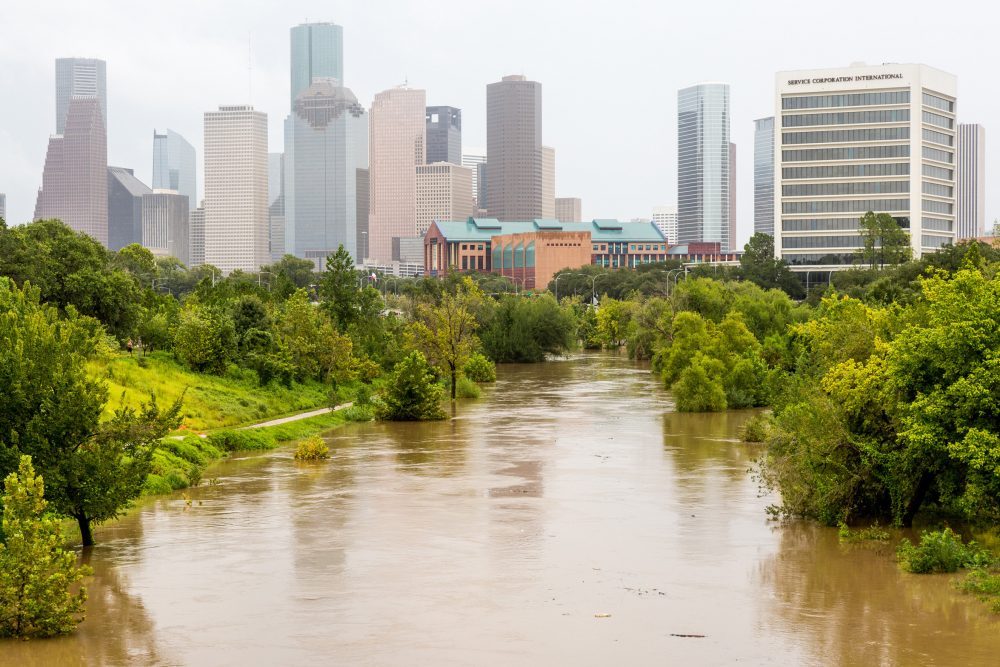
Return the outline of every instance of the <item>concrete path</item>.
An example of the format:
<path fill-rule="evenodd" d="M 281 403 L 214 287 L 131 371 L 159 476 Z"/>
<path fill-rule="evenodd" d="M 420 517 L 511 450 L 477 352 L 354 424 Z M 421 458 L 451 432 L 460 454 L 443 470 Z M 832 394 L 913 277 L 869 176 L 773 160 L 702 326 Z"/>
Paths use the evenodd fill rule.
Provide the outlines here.
<path fill-rule="evenodd" d="M 328 407 L 301 413 L 246 426 L 240 427 L 238 430 L 275 426 L 317 416 L 328 413 L 333 411 L 337 411 L 351 407 L 354 402 L 347 403 L 338 405 L 333 408 Z"/>

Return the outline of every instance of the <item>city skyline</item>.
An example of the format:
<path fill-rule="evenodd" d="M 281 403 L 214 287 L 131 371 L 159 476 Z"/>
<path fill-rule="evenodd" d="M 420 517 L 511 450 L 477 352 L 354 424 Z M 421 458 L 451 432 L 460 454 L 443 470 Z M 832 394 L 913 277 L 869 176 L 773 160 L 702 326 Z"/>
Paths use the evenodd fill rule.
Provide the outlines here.
<path fill-rule="evenodd" d="M 651 207 L 676 198 L 672 96 L 689 81 L 724 78 L 732 83 L 732 139 L 739 147 L 738 246 L 751 234 L 753 216 L 752 155 L 753 119 L 770 115 L 774 71 L 844 66 L 855 60 L 922 62 L 958 75 L 961 101 L 960 122 L 990 126 L 1000 111 L 1000 103 L 986 84 L 988 71 L 966 44 L 975 40 L 949 37 L 932 52 L 895 30 L 876 46 L 853 35 L 824 45 L 793 32 L 749 66 L 731 55 L 706 53 L 694 61 L 677 56 L 690 40 L 647 48 L 639 38 L 655 9 L 627 6 L 584 18 L 567 33 L 567 42 L 598 32 L 612 15 L 615 20 L 608 45 L 591 55 L 578 46 L 547 60 L 532 42 L 557 22 L 550 14 L 512 39 L 478 35 L 475 42 L 486 47 L 510 41 L 501 54 L 482 47 L 469 64 L 444 68 L 447 51 L 468 46 L 468 39 L 427 48 L 427 34 L 443 35 L 450 25 L 437 27 L 406 4 L 394 20 L 376 19 L 366 8 L 296 2 L 280 9 L 253 9 L 219 32 L 198 26 L 183 34 L 193 47 L 165 64 L 141 54 L 131 63 L 128 55 L 139 42 L 122 29 L 124 16 L 85 32 L 73 28 L 83 13 L 66 4 L 54 19 L 31 8 L 11 7 L 11 20 L 29 28 L 50 20 L 60 38 L 53 44 L 29 47 L 19 33 L 0 48 L 0 59 L 26 64 L 13 74 L 15 87 L 23 88 L 32 104 L 0 110 L 0 146 L 9 157 L 0 172 L 0 187 L 8 196 L 8 211 L 12 224 L 29 220 L 51 126 L 53 61 L 60 56 L 92 56 L 107 60 L 109 122 L 109 163 L 134 168 L 140 181 L 151 183 L 152 148 L 146 138 L 153 127 L 171 125 L 201 151 L 200 113 L 217 105 L 251 101 L 269 116 L 272 153 L 280 149 L 280 123 L 287 113 L 289 76 L 287 30 L 307 18 L 343 25 L 345 58 L 353 64 L 349 83 L 362 105 L 370 106 L 374 92 L 404 81 L 427 90 L 428 104 L 451 104 L 463 110 L 463 140 L 470 145 L 485 145 L 485 84 L 511 72 L 525 72 L 545 86 L 545 143 L 559 149 L 558 196 L 585 194 L 589 217 L 646 217 Z M 583 94 L 585 80 L 597 77 L 612 82 L 615 95 L 640 108 L 614 135 L 595 136 L 587 127 L 600 126 L 603 111 L 588 109 Z M 742 49 L 761 38 L 738 34 L 751 9 L 740 7 L 723 20 L 722 32 Z M 643 87 L 642 65 L 673 60 L 685 63 L 657 78 L 656 85 Z M 497 11 L 476 8 L 475 16 L 508 25 L 514 20 Z M 220 21 L 233 8 L 221 5 L 208 13 L 204 22 Z M 149 82 L 169 74 L 186 83 L 160 88 Z M 797 21 L 818 20 L 822 13 L 807 7 L 797 11 Z M 704 9 L 676 9 L 695 26 Z M 986 228 L 996 216 L 994 198 L 987 194 Z M 422 39 L 400 37 L 417 25 L 424 30 Z M 987 179 L 993 172 L 989 133 L 987 141 Z M 892 16 L 891 8 L 875 8 L 872 18 Z M 768 37 L 779 35 L 779 26 L 761 26 Z M 253 60 L 252 87 L 247 74 L 248 50 Z M 594 164 L 614 165 L 614 169 L 594 169 Z M 614 53 L 627 42 L 630 53 Z M 973 37 L 982 28 L 970 25 Z"/>

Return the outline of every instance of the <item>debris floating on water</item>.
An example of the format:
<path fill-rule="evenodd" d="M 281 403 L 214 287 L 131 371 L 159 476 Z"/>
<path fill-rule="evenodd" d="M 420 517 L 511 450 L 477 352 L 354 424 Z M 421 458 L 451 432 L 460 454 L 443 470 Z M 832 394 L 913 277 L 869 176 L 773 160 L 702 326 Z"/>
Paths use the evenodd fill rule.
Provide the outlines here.
<path fill-rule="evenodd" d="M 595 613 L 594 616 L 596 618 L 610 618 L 612 614 L 608 613 Z"/>
<path fill-rule="evenodd" d="M 688 634 L 670 633 L 670 636 L 674 637 L 687 638 L 704 638 L 707 636 L 703 634 Z"/>

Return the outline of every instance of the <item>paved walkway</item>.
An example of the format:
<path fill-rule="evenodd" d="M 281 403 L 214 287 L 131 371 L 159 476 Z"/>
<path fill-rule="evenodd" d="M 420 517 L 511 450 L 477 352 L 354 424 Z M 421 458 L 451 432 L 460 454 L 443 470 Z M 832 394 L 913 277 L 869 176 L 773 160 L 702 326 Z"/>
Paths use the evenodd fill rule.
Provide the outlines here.
<path fill-rule="evenodd" d="M 259 423 L 241 427 L 238 430 L 275 426 L 283 424 L 313 417 L 328 413 L 333 411 L 337 411 L 351 407 L 354 402 L 347 403 L 338 405 L 333 408 L 328 407 L 292 415 Z"/>

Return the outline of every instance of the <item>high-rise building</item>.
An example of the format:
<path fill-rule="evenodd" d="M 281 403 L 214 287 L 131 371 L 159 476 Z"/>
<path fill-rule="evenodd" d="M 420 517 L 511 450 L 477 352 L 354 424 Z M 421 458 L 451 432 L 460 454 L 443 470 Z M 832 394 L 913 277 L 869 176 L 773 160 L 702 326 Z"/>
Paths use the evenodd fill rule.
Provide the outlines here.
<path fill-rule="evenodd" d="M 781 123 L 775 158 L 775 210 L 776 254 L 798 270 L 836 268 L 853 263 L 864 242 L 858 231 L 860 218 L 868 211 L 891 214 L 909 234 L 914 258 L 935 250 L 955 240 L 955 201 L 956 77 L 920 64 L 890 64 L 874 66 L 856 65 L 847 68 L 781 72 L 776 75 L 776 128 Z"/>
<path fill-rule="evenodd" d="M 485 204 L 487 200 L 487 181 L 486 170 L 487 164 L 484 162 L 476 165 L 475 173 L 476 175 L 476 192 L 477 212 L 485 211 Z"/>
<path fill-rule="evenodd" d="M 165 133 L 153 132 L 153 159 L 152 188 L 175 191 L 187 197 L 190 210 L 193 210 L 197 202 L 197 160 L 195 148 L 182 136 L 168 128 Z"/>
<path fill-rule="evenodd" d="M 678 91 L 678 237 L 670 241 L 680 243 L 719 242 L 723 251 L 728 251 L 731 245 L 730 206 L 731 169 L 730 158 L 730 85 L 723 83 L 701 83 Z"/>
<path fill-rule="evenodd" d="M 457 165 L 462 165 L 462 151 L 461 110 L 450 106 L 433 106 L 426 108 L 426 139 L 427 143 L 426 158 L 426 163 L 431 164 L 439 162 L 446 162 Z"/>
<path fill-rule="evenodd" d="M 132 169 L 112 166 L 107 168 L 108 248 L 112 250 L 118 250 L 130 244 L 144 244 L 142 212 L 142 197 L 152 192 L 150 188 L 136 178 Z"/>
<path fill-rule="evenodd" d="M 441 162 L 433 164 L 416 166 L 417 196 L 416 200 L 417 226 L 417 235 L 423 237 L 433 222 L 437 221 L 466 220 L 474 214 L 473 201 L 470 191 L 472 170 L 446 162 Z"/>
<path fill-rule="evenodd" d="M 485 173 L 485 165 L 487 158 L 485 151 L 479 150 L 472 150 L 469 152 L 463 153 L 461 165 L 471 170 L 473 179 L 472 192 L 475 202 L 477 208 L 485 208 L 485 196 L 480 197 L 480 193 L 485 191 L 485 174 L 481 183 L 479 175 L 481 170 L 479 165 L 483 165 L 482 170 Z"/>
<path fill-rule="evenodd" d="M 554 148 L 546 146 L 541 146 L 541 185 L 542 199 L 541 218 L 550 220 L 556 218 L 555 207 L 555 152 Z"/>
<path fill-rule="evenodd" d="M 335 79 L 340 85 L 344 85 L 343 66 L 343 28 L 339 25 L 327 22 L 299 24 L 290 29 L 290 103 L 293 108 L 297 97 L 317 79 Z"/>
<path fill-rule="evenodd" d="M 362 259 L 357 264 L 360 264 L 369 257 L 369 221 L 370 199 L 369 168 L 358 168 L 356 174 L 357 233 L 357 239 L 358 257 Z"/>
<path fill-rule="evenodd" d="M 4 193 L 0 193 L 0 218 L 6 219 L 7 216 L 6 211 L 6 196 Z"/>
<path fill-rule="evenodd" d="M 237 269 L 253 273 L 270 260 L 269 243 L 267 151 L 267 115 L 246 105 L 219 106 L 218 111 L 206 112 L 204 118 L 204 175 L 205 181 L 204 218 L 204 262 L 215 266 L 226 274 Z"/>
<path fill-rule="evenodd" d="M 98 97 L 73 97 L 69 102 L 65 120 L 64 134 L 50 136 L 43 175 L 43 183 L 36 202 L 35 219 L 58 218 L 75 230 L 86 233 L 104 245 L 108 246 L 108 201 L 107 142 L 101 106 Z"/>
<path fill-rule="evenodd" d="M 173 190 L 154 190 L 141 196 L 142 227 L 143 245 L 155 255 L 174 257 L 187 266 L 190 262 L 190 216 L 188 196 Z"/>
<path fill-rule="evenodd" d="M 774 116 L 765 118 L 755 120 L 754 151 L 754 233 L 774 234 Z"/>
<path fill-rule="evenodd" d="M 569 198 L 555 198 L 555 218 L 561 222 L 582 222 L 582 199 L 571 197 Z"/>
<path fill-rule="evenodd" d="M 678 245 L 678 210 L 676 206 L 658 206 L 653 208 L 652 222 L 660 231 L 670 245 Z"/>
<path fill-rule="evenodd" d="M 542 118 L 542 87 L 539 82 L 529 81 L 522 75 L 511 75 L 487 85 L 487 130 L 486 205 L 490 216 L 503 221 L 531 220 L 543 217 Z"/>
<path fill-rule="evenodd" d="M 202 205 L 190 212 L 189 243 L 189 268 L 197 267 L 205 264 L 205 217 L 204 202 Z"/>
<path fill-rule="evenodd" d="M 292 115 L 289 151 L 292 160 L 285 171 L 285 227 L 284 244 L 287 251 L 299 257 L 313 260 L 321 270 L 325 267 L 326 257 L 336 252 L 341 244 L 357 261 L 357 170 L 368 166 L 368 115 L 351 91 L 333 80 L 315 79 L 298 97 Z"/>
<path fill-rule="evenodd" d="M 370 114 L 370 168 L 369 253 L 372 259 L 382 262 L 391 262 L 393 258 L 393 238 L 417 238 L 416 217 L 416 165 L 425 164 L 426 126 L 425 120 L 426 98 L 425 91 L 402 86 L 375 94 Z"/>
<path fill-rule="evenodd" d="M 104 60 L 81 58 L 58 58 L 56 62 L 56 134 L 64 135 L 70 102 L 75 97 L 97 98 L 100 107 L 103 125 L 107 130 L 106 64 Z"/>
<path fill-rule="evenodd" d="M 285 255 L 285 230 L 286 222 L 285 217 L 284 196 L 284 153 L 268 153 L 268 206 L 269 228 L 269 243 L 271 262 L 277 262 Z"/>
<path fill-rule="evenodd" d="M 736 143 L 729 143 L 729 213 L 729 229 L 728 233 L 729 243 L 728 247 L 722 246 L 722 252 L 731 252 L 736 250 L 738 245 L 737 234 L 737 174 Z"/>
<path fill-rule="evenodd" d="M 958 124 L 957 163 L 958 167 L 956 176 L 957 196 L 956 200 L 957 212 L 957 239 L 966 239 L 985 235 L 985 127 L 977 124 Z"/>

